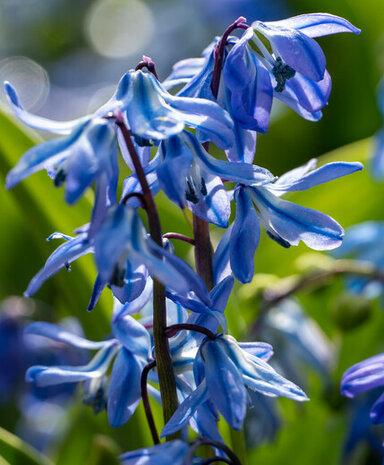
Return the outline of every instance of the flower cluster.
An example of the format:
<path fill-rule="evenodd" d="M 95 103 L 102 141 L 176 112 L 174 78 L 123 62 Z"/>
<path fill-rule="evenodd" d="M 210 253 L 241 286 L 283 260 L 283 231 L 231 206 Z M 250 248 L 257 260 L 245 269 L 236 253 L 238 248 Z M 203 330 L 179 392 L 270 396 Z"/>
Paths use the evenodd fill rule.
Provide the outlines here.
<path fill-rule="evenodd" d="M 112 98 L 93 113 L 73 121 L 59 122 L 32 115 L 23 108 L 12 85 L 4 84 L 10 104 L 18 118 L 31 127 L 62 136 L 37 145 L 25 153 L 6 179 L 7 187 L 11 188 L 38 170 L 46 169 L 56 187 L 64 185 L 66 202 L 76 203 L 88 189 L 94 187 L 95 199 L 90 222 L 76 230 L 74 237 L 56 232 L 49 239 L 59 238 L 64 240 L 29 284 L 25 295 L 32 296 L 48 278 L 85 254 L 93 253 L 98 274 L 89 306 L 92 310 L 105 287 L 110 288 L 115 299 L 112 321 L 112 336 L 103 341 L 94 342 L 73 334 L 51 323 L 35 322 L 26 331 L 96 354 L 86 365 L 32 366 L 27 373 L 27 380 L 41 386 L 69 383 L 83 383 L 86 401 L 96 412 L 106 407 L 110 424 L 117 427 L 127 422 L 143 398 L 154 442 L 160 442 L 149 411 L 148 392 L 163 404 L 166 422 L 161 435 L 167 437 L 182 430 L 185 438 L 188 424 L 220 454 L 226 455 L 226 463 L 239 464 L 238 460 L 224 445 L 217 423 L 221 415 L 234 430 L 242 429 L 248 405 L 259 396 L 284 396 L 299 402 L 309 400 L 301 388 L 278 373 L 268 362 L 274 352 L 271 345 L 260 342 L 238 343 L 228 332 L 225 310 L 235 279 L 247 283 L 254 275 L 253 257 L 258 246 L 262 227 L 272 239 L 285 248 L 298 245 L 301 241 L 314 250 L 329 250 L 340 246 L 344 234 L 341 226 L 328 215 L 281 199 L 284 194 L 305 190 L 361 170 L 361 163 L 333 162 L 316 169 L 316 159 L 277 178 L 266 169 L 254 164 L 257 132 L 267 133 L 273 100 L 279 99 L 307 120 L 318 121 L 329 98 L 331 83 L 323 52 L 314 38 L 342 32 L 360 33 L 347 20 L 328 14 L 310 14 L 273 22 L 256 21 L 250 26 L 241 17 L 208 46 L 201 58 L 184 60 L 176 64 L 171 74 L 163 83 L 159 82 L 153 62 L 147 57 L 122 77 Z M 176 441 L 122 455 L 121 463 L 202 463 L 195 454 L 196 444 Z M 194 238 L 175 233 L 163 234 L 154 197 L 161 191 L 181 210 L 189 209 L 193 216 Z M 195 246 L 196 271 L 175 254 L 169 239 L 181 239 Z M 116 199 L 119 176 L 119 152 L 132 173 L 124 180 L 121 199 Z M 226 230 L 213 256 L 209 236 L 209 223 Z M 217 158 L 208 152 L 212 143 L 226 155 Z M 168 92 L 174 85 L 183 85 L 176 96 Z M 147 229 L 139 214 L 140 207 L 147 214 Z M 310 362 L 318 363 L 318 356 L 309 354 Z M 230 34 L 237 29 L 242 31 L 241 38 Z"/>

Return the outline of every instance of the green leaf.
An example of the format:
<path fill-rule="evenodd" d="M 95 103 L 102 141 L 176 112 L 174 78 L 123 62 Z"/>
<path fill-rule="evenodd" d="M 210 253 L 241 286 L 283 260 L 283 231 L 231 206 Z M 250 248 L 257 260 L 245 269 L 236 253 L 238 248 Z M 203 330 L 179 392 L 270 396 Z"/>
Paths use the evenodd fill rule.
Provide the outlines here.
<path fill-rule="evenodd" d="M 48 459 L 16 436 L 0 427 L 0 465 L 12 464 L 13 465 L 53 465 Z"/>

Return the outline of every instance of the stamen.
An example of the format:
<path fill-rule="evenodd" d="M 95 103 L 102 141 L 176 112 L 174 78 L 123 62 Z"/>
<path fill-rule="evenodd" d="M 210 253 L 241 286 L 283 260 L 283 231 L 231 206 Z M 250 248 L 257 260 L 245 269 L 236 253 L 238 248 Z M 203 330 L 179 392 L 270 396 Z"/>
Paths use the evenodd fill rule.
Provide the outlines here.
<path fill-rule="evenodd" d="M 125 284 L 125 278 L 126 270 L 124 267 L 123 269 L 117 264 L 116 264 L 110 281 L 110 285 L 113 285 L 119 287 L 123 287 Z"/>
<path fill-rule="evenodd" d="M 60 168 L 56 173 L 53 182 L 55 186 L 55 187 L 59 187 L 65 182 L 66 178 L 66 171 L 62 168 Z"/>
<path fill-rule="evenodd" d="M 286 81 L 294 77 L 296 73 L 296 71 L 288 65 L 284 63 L 281 57 L 277 57 L 274 65 L 271 71 L 275 78 L 277 82 L 275 89 L 276 92 L 282 92 L 285 87 Z"/>
<path fill-rule="evenodd" d="M 195 204 L 199 203 L 199 199 L 193 186 L 191 180 L 188 179 L 187 181 L 187 185 L 188 189 L 186 191 L 185 196 L 187 200 Z"/>
<path fill-rule="evenodd" d="M 205 181 L 203 177 L 201 177 L 201 187 L 200 191 L 202 194 L 202 195 L 206 196 L 208 193 Z"/>

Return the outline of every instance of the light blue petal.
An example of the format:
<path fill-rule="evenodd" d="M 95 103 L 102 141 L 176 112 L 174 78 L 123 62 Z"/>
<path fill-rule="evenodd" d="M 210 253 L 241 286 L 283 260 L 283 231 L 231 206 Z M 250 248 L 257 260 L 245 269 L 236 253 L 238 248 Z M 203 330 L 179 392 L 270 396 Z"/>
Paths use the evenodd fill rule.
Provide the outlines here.
<path fill-rule="evenodd" d="M 101 279 L 105 281 L 109 282 L 117 264 L 124 267 L 128 252 L 127 248 L 131 239 L 131 227 L 135 211 L 121 204 L 111 208 L 107 215 L 103 224 L 95 236 L 95 260 Z"/>
<path fill-rule="evenodd" d="M 152 278 L 148 277 L 144 288 L 142 293 L 135 299 L 122 305 L 115 305 L 113 313 L 113 319 L 116 320 L 126 315 L 134 314 L 140 312 L 152 298 L 153 284 Z"/>
<path fill-rule="evenodd" d="M 340 248 L 339 248 L 331 253 L 335 258 L 339 258 L 351 256 L 355 258 L 360 258 L 361 255 L 372 250 L 372 249 L 376 251 L 376 244 L 380 244 L 380 249 L 381 251 L 384 237 L 384 222 L 367 221 L 362 223 L 357 224 L 350 227 L 346 230 L 346 235 Z"/>
<path fill-rule="evenodd" d="M 78 125 L 83 123 L 91 118 L 91 115 L 70 121 L 63 122 L 55 121 L 42 117 L 34 115 L 26 111 L 19 102 L 19 99 L 15 89 L 9 82 L 4 82 L 5 91 L 13 111 L 20 121 L 33 128 L 46 131 L 57 134 L 66 135 L 70 134 Z"/>
<path fill-rule="evenodd" d="M 201 354 L 205 364 L 205 373 L 208 391 L 211 399 L 219 411 L 231 427 L 236 430 L 241 430 L 246 411 L 246 392 L 240 372 L 218 343 L 217 340 L 208 340 L 201 347 Z"/>
<path fill-rule="evenodd" d="M 360 34 L 361 30 L 355 27 L 347 20 L 341 17 L 326 13 L 313 13 L 309 14 L 305 14 L 278 21 L 270 22 L 266 23 L 275 27 L 290 28 L 299 30 L 308 36 L 313 38 L 328 35 L 345 32 L 349 32 L 357 34 Z"/>
<path fill-rule="evenodd" d="M 112 328 L 114 335 L 127 351 L 135 355 L 146 358 L 150 356 L 151 342 L 149 334 L 142 324 L 129 315 L 126 315 L 112 320 Z"/>
<path fill-rule="evenodd" d="M 372 176 L 375 181 L 382 182 L 384 179 L 384 129 L 375 134 L 374 138 L 373 143 L 374 144 L 372 153 L 373 153 L 370 164 L 370 171 Z"/>
<path fill-rule="evenodd" d="M 161 161 L 159 155 L 156 155 L 145 167 L 144 165 L 144 170 L 148 184 L 151 190 L 153 197 L 159 192 L 160 188 L 157 175 L 157 170 L 160 165 Z M 127 195 L 134 192 L 138 192 L 141 193 L 142 191 L 140 183 L 137 178 L 135 173 L 126 178 L 123 184 L 122 199 Z M 139 199 L 133 197 L 128 200 L 126 204 L 134 208 L 138 208 L 140 205 Z"/>
<path fill-rule="evenodd" d="M 166 102 L 174 108 L 178 110 L 183 117 L 186 125 L 193 128 L 200 129 L 207 138 L 220 148 L 225 149 L 229 148 L 233 143 L 233 136 L 232 134 L 233 122 L 228 113 L 215 102 L 202 98 L 194 98 L 175 96 L 171 95 L 163 89 L 159 83 L 157 83 L 158 90 Z"/>
<path fill-rule="evenodd" d="M 141 449 L 126 453 L 119 457 L 119 461 L 124 465 L 183 465 L 184 460 L 189 450 L 190 446 L 186 443 L 180 440 L 174 440 L 169 442 L 163 443 L 149 448 Z"/>
<path fill-rule="evenodd" d="M 283 92 L 274 92 L 274 97 L 287 105 L 293 109 L 297 113 L 306 120 L 315 122 L 320 120 L 322 117 L 322 111 L 311 112 L 304 108 L 299 101 L 298 97 L 290 86 L 289 84 L 290 80 L 288 80 L 285 85 Z M 312 82 L 313 90 L 316 91 L 316 87 L 319 83 Z"/>
<path fill-rule="evenodd" d="M 63 342 L 77 348 L 94 350 L 95 349 L 100 349 L 106 345 L 106 341 L 96 342 L 88 340 L 82 337 L 72 333 L 64 329 L 57 325 L 45 322 L 33 322 L 24 329 L 24 334 L 32 334 L 46 337 L 53 340 Z"/>
<path fill-rule="evenodd" d="M 332 86 L 332 80 L 327 70 L 325 70 L 324 77 L 322 80 L 316 82 L 306 77 L 300 73 L 296 73 L 294 77 L 288 80 L 285 85 L 283 92 L 279 92 L 275 91 L 274 96 L 290 106 L 298 113 L 305 117 L 304 114 L 299 113 L 302 109 L 311 115 L 315 115 L 323 108 L 327 105 Z M 288 96 L 286 100 L 283 95 L 288 93 L 292 95 L 294 102 L 291 103 Z"/>
<path fill-rule="evenodd" d="M 304 401 L 308 400 L 306 394 L 297 386 L 293 383 L 279 375 L 275 370 L 262 359 L 258 357 L 252 357 L 252 360 L 244 355 L 234 339 L 229 340 L 227 335 L 226 339 L 222 338 L 217 339 L 219 343 L 236 364 L 242 374 L 243 381 L 246 386 L 263 394 L 269 396 L 284 396 L 299 401 Z"/>
<path fill-rule="evenodd" d="M 29 297 L 36 293 L 44 282 L 50 277 L 62 268 L 66 266 L 78 258 L 88 253 L 93 252 L 93 246 L 88 242 L 86 233 L 83 233 L 59 246 L 50 256 L 44 266 L 30 282 L 24 296 Z"/>
<path fill-rule="evenodd" d="M 116 140 L 116 133 L 110 121 L 103 119 L 95 119 L 90 123 L 81 136 L 71 148 L 71 155 L 68 163 L 66 180 L 65 185 L 66 197 L 66 201 L 71 204 L 77 201 L 88 186 L 109 167 L 109 160 L 117 153 Z"/>
<path fill-rule="evenodd" d="M 312 160 L 307 164 L 297 170 L 302 170 L 302 177 L 300 171 L 288 172 L 285 176 L 278 179 L 274 184 L 270 186 L 270 190 L 281 196 L 280 192 L 297 191 L 303 191 L 313 187 L 333 180 L 353 173 L 363 169 L 363 165 L 358 162 L 332 162 L 312 171 L 308 170 L 314 165 Z"/>
<path fill-rule="evenodd" d="M 75 144 L 82 134 L 88 122 L 78 127 L 70 136 L 58 139 L 51 140 L 40 144 L 28 150 L 21 158 L 16 165 L 8 174 L 6 180 L 6 187 L 11 188 L 30 175 L 46 167 L 47 163 L 53 164 L 57 161 L 70 157 L 70 148 Z"/>
<path fill-rule="evenodd" d="M 252 199 L 259 209 L 262 223 L 272 235 L 283 240 L 290 245 L 298 245 L 301 240 L 309 247 L 315 250 L 329 250 L 340 246 L 344 235 L 344 232 L 341 226 L 329 216 L 317 211 L 296 205 L 290 202 L 280 199 L 274 195 L 265 188 L 260 187 L 249 190 Z"/>
<path fill-rule="evenodd" d="M 217 317 L 218 313 L 216 312 L 224 313 L 230 295 L 234 284 L 234 277 L 229 276 L 224 279 L 210 291 L 210 297 L 212 301 L 212 305 L 211 308 L 215 310 L 214 316 L 208 313 L 191 313 L 187 322 L 193 324 L 206 328 L 215 334 L 217 333 L 219 321 Z M 201 334 L 197 333 L 193 335 L 196 341 L 201 341 L 205 336 Z M 221 323 L 222 329 L 225 330 L 226 326 Z M 225 318 L 223 314 L 223 319 Z"/>
<path fill-rule="evenodd" d="M 111 284 L 111 289 L 114 296 L 123 304 L 134 300 L 138 298 L 142 293 L 146 285 L 149 273 L 147 268 L 142 264 L 132 260 L 127 260 L 125 265 L 126 269 L 124 280 L 124 285 L 121 287 Z"/>
<path fill-rule="evenodd" d="M 247 352 L 251 356 L 260 358 L 265 361 L 267 361 L 274 355 L 273 348 L 270 344 L 262 342 L 241 342 L 237 344 L 243 351 Z"/>
<path fill-rule="evenodd" d="M 157 245 L 148 237 L 148 245 L 150 254 L 145 253 L 143 248 L 141 248 L 142 257 L 148 268 L 156 276 L 167 286 L 174 291 L 184 294 L 193 291 L 202 302 L 208 305 L 211 303 L 206 286 L 203 281 L 194 271 L 190 266 L 186 264 L 183 260 Z M 162 257 L 162 259 L 157 258 L 156 255 Z"/>
<path fill-rule="evenodd" d="M 214 280 L 215 284 L 219 283 L 227 277 L 231 276 L 232 272 L 230 265 L 230 240 L 232 232 L 233 224 L 227 230 L 222 237 L 214 254 L 213 259 L 213 268 Z"/>
<path fill-rule="evenodd" d="M 53 366 L 49 367 L 45 366 L 34 366 L 28 369 L 26 376 L 26 381 L 35 383 L 36 385 L 40 387 L 72 382 L 84 381 L 88 379 L 98 378 L 104 375 L 117 351 L 120 350 L 115 340 L 109 342 L 105 342 L 103 347 L 87 365 L 83 366 Z"/>
<path fill-rule="evenodd" d="M 90 300 L 87 310 L 91 312 L 96 305 L 104 289 L 108 283 L 107 282 L 107 281 L 101 279 L 100 275 L 98 274 L 95 281 Z"/>
<path fill-rule="evenodd" d="M 206 221 L 219 227 L 223 228 L 227 228 L 231 210 L 229 197 L 222 181 L 219 176 L 211 174 L 203 165 L 199 167 L 196 163 L 191 167 L 190 175 L 188 179 L 187 192 L 192 201 L 187 201 L 187 205 L 193 214 Z"/>
<path fill-rule="evenodd" d="M 260 228 L 258 218 L 251 200 L 246 190 L 241 188 L 235 190 L 236 212 L 236 216 L 234 222 L 230 240 L 230 262 L 233 273 L 238 280 L 243 283 L 247 283 L 252 280 L 254 273 L 254 255 L 258 245 L 260 237 Z"/>
<path fill-rule="evenodd" d="M 216 159 L 206 152 L 197 140 L 193 134 L 185 131 L 183 134 L 186 142 L 190 147 L 199 161 L 205 168 L 208 171 L 226 180 L 236 182 L 247 185 L 262 185 L 270 182 L 275 179 L 272 174 L 267 170 L 252 164 L 228 162 Z"/>
<path fill-rule="evenodd" d="M 132 416 L 141 400 L 141 375 L 144 365 L 142 360 L 136 358 L 133 354 L 122 348 L 119 352 L 114 362 L 109 387 L 107 408 L 109 424 L 113 427 L 119 427 L 126 423 Z"/>
<path fill-rule="evenodd" d="M 342 394 L 352 399 L 356 395 L 384 385 L 384 354 L 379 354 L 368 358 L 354 365 L 344 372 L 341 382 L 341 390 Z"/>
<path fill-rule="evenodd" d="M 164 427 L 161 433 L 162 438 L 170 435 L 178 431 L 186 425 L 191 417 L 199 406 L 205 402 L 208 398 L 209 394 L 207 388 L 206 383 L 203 381 L 181 404 L 168 422 Z"/>
<path fill-rule="evenodd" d="M 186 83 L 191 80 L 194 76 L 198 74 L 204 66 L 206 59 L 204 58 L 188 58 L 180 61 L 173 65 L 171 74 L 162 82 L 162 86 L 167 90 L 175 86 Z"/>
<path fill-rule="evenodd" d="M 156 83 L 156 78 L 150 73 L 145 73 L 141 71 L 130 72 L 131 99 L 126 104 L 126 111 L 127 117 L 132 134 L 147 139 L 162 140 L 179 133 L 184 129 L 184 119 L 182 114 L 174 109 L 164 101 L 158 90 Z"/>
<path fill-rule="evenodd" d="M 168 139 L 168 141 L 161 152 L 165 157 L 164 159 L 157 169 L 157 174 L 160 186 L 170 200 L 177 204 L 180 208 L 184 208 L 186 200 L 186 181 L 193 159 L 193 153 L 184 142 L 183 139 L 177 136 L 173 136 Z"/>
<path fill-rule="evenodd" d="M 244 129 L 250 129 L 265 133 L 268 129 L 269 119 L 272 104 L 273 94 L 273 90 L 270 77 L 268 71 L 260 62 L 254 53 L 249 49 L 248 42 L 253 36 L 253 28 L 248 28 L 239 41 L 237 41 L 229 53 L 225 62 L 223 73 L 225 82 L 231 94 L 231 113 Z"/>
<path fill-rule="evenodd" d="M 268 23 L 257 21 L 252 26 L 269 40 L 276 57 L 280 56 L 286 64 L 298 72 L 315 81 L 319 81 L 323 79 L 324 75 L 326 62 L 324 54 L 321 48 L 316 41 L 298 30 L 289 28 L 285 28 Z"/>

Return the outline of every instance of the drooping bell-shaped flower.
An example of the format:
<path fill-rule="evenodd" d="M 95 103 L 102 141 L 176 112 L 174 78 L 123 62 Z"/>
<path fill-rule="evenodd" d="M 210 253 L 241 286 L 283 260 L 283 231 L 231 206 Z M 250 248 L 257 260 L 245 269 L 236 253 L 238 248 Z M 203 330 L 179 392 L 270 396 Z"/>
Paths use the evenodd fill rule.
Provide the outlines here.
<path fill-rule="evenodd" d="M 112 321 L 113 338 L 98 342 L 94 342 L 69 332 L 56 325 L 43 322 L 32 323 L 25 331 L 29 334 L 35 334 L 46 337 L 52 340 L 61 342 L 80 349 L 97 350 L 96 354 L 87 365 L 79 366 L 34 366 L 28 369 L 26 376 L 27 382 L 32 382 L 39 386 L 47 386 L 68 383 L 89 382 L 93 380 L 102 381 L 107 372 L 112 364 L 112 370 L 109 383 L 108 392 L 101 393 L 99 388 L 97 395 L 106 397 L 109 423 L 115 427 L 123 425 L 133 414 L 141 399 L 141 390 L 140 385 L 141 373 L 145 365 L 149 362 L 151 353 L 150 337 L 146 329 L 130 315 L 125 315 Z M 88 388 L 87 403 L 92 404 L 89 394 L 96 391 Z M 102 387 L 105 383 L 101 382 L 97 386 Z"/>
<path fill-rule="evenodd" d="M 238 344 L 235 339 L 230 336 L 219 335 L 213 339 L 205 338 L 200 347 L 194 366 L 194 374 L 197 387 L 178 408 L 173 416 L 161 432 L 163 436 L 169 435 L 183 427 L 198 408 L 205 402 L 210 401 L 223 416 L 230 426 L 236 430 L 241 429 L 246 414 L 247 398 L 247 388 L 271 397 L 284 396 L 300 401 L 308 400 L 305 394 L 300 388 L 278 374 L 266 361 L 273 355 L 272 347 L 268 344 L 262 343 L 250 343 Z"/>
<path fill-rule="evenodd" d="M 384 354 L 378 354 L 356 364 L 349 368 L 344 374 L 341 381 L 341 393 L 347 397 L 352 398 L 359 394 L 372 390 L 372 389 L 384 386 Z M 375 424 L 379 424 L 384 423 L 384 392 L 376 401 L 372 407 L 370 413 L 371 421 Z"/>
<path fill-rule="evenodd" d="M 248 282 L 252 279 L 254 270 L 253 255 L 258 245 L 260 233 L 260 225 L 264 227 L 271 238 L 284 247 L 297 246 L 301 240 L 309 247 L 315 250 L 328 250 L 333 249 L 341 245 L 344 233 L 342 227 L 329 216 L 322 213 L 281 199 L 280 196 L 288 192 L 303 191 L 318 185 L 358 171 L 364 167 L 359 163 L 333 162 L 316 169 L 316 160 L 310 160 L 306 165 L 287 172 L 275 182 L 260 186 L 252 186 L 238 185 L 235 190 L 234 196 L 237 208 L 235 220 L 233 224 L 224 235 L 214 257 L 214 266 L 216 282 L 232 270 L 236 278 L 243 282 Z M 251 229 L 253 234 L 248 234 Z"/>

